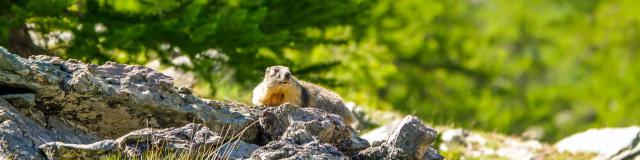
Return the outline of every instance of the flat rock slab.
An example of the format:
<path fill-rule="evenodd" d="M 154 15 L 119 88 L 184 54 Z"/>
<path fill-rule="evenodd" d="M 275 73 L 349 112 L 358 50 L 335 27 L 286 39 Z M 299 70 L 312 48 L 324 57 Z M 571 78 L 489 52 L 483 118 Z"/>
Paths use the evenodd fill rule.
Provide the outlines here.
<path fill-rule="evenodd" d="M 598 154 L 597 159 L 627 159 L 635 157 L 640 153 L 640 127 L 636 126 L 624 128 L 614 128 L 590 129 L 584 132 L 574 134 L 556 143 L 555 146 L 559 151 L 578 152 L 593 152 Z"/>

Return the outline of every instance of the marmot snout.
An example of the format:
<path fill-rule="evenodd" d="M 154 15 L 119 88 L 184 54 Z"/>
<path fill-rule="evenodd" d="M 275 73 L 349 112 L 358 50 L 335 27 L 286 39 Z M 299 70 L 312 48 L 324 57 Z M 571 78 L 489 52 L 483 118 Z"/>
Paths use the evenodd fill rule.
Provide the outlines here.
<path fill-rule="evenodd" d="M 273 67 L 268 67 L 265 72 L 265 74 L 264 81 L 268 83 L 269 85 L 286 84 L 290 82 L 291 82 L 292 77 L 291 73 L 287 67 L 279 66 L 271 66 Z"/>
<path fill-rule="evenodd" d="M 301 107 L 306 107 L 317 108 L 329 113 L 340 115 L 345 121 L 345 122 L 353 127 L 357 126 L 357 120 L 353 114 L 345 105 L 341 97 L 336 93 L 330 90 L 321 87 L 314 84 L 298 80 L 292 75 L 288 67 L 282 66 L 271 66 L 266 69 L 264 79 L 253 91 L 252 101 L 255 105 L 262 106 L 277 106 L 288 103 Z"/>

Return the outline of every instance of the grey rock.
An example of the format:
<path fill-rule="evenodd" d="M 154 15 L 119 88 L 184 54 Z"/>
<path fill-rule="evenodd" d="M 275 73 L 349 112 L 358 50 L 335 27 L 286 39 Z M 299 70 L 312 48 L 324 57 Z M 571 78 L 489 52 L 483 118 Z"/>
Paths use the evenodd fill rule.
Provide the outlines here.
<path fill-rule="evenodd" d="M 386 145 L 394 146 L 403 149 L 409 153 L 413 157 L 420 158 L 426 153 L 429 148 L 431 143 L 436 139 L 437 133 L 433 128 L 426 127 L 417 117 L 413 116 L 406 116 L 403 120 L 398 128 L 389 136 L 385 142 Z"/>
<path fill-rule="evenodd" d="M 6 144 L 0 152 L 0 156 L 14 155 L 24 159 L 39 159 L 45 157 L 38 152 L 38 146 L 50 142 L 62 142 L 70 144 L 85 144 L 104 139 L 112 139 L 126 134 L 134 130 L 149 127 L 161 128 L 178 127 L 193 122 L 203 123 L 214 130 L 224 130 L 243 131 L 242 140 L 253 140 L 257 133 L 257 126 L 253 125 L 257 118 L 258 111 L 245 105 L 201 99 L 189 94 L 188 90 L 174 88 L 172 78 L 141 66 L 125 65 L 109 62 L 102 65 L 84 64 L 76 60 L 62 60 L 56 57 L 42 56 L 35 56 L 25 59 L 10 53 L 0 46 L 0 99 L 8 99 L 1 104 L 2 116 L 6 122 L 0 125 L 0 144 Z"/>
<path fill-rule="evenodd" d="M 589 129 L 587 131 L 575 134 L 563 139 L 554 145 L 559 151 L 578 152 L 593 152 L 598 154 L 597 159 L 627 159 L 640 158 L 640 127 L 636 126 L 631 126 L 633 127 L 618 128 Z"/>
<path fill-rule="evenodd" d="M 416 159 L 415 157 L 411 157 L 411 155 L 404 150 L 393 146 L 385 145 L 381 143 L 379 145 L 375 145 L 367 149 L 362 151 L 356 155 L 353 159 L 369 160 L 373 159 L 374 160 L 379 160 L 388 159 L 397 160 L 412 159 Z"/>
<path fill-rule="evenodd" d="M 10 94 L 0 95 L 0 98 L 2 98 L 11 103 L 14 107 L 25 108 L 35 107 L 36 106 L 35 99 L 35 95 L 30 93 L 24 93 L 22 94 Z"/>
<path fill-rule="evenodd" d="M 0 119 L 3 123 L 0 123 L 0 159 L 7 159 L 11 158 L 22 159 L 41 159 L 45 158 L 39 154 L 35 144 L 40 144 L 53 139 L 53 135 L 47 134 L 46 130 L 21 114 L 13 106 L 3 99 L 0 98 Z M 41 137 L 41 139 L 36 137 Z"/>
<path fill-rule="evenodd" d="M 354 130 L 345 124 L 342 118 L 338 115 L 327 113 L 315 108 L 301 108 L 287 104 L 276 107 L 271 107 L 264 110 L 259 120 L 260 126 L 267 142 L 276 140 L 280 140 L 288 138 L 293 138 L 296 142 L 300 144 L 314 141 L 318 141 L 322 143 L 328 143 L 338 148 L 339 150 L 348 154 L 359 151 L 369 146 L 367 141 L 357 136 Z"/>
<path fill-rule="evenodd" d="M 251 157 L 253 159 L 269 160 L 278 159 L 296 160 L 311 159 L 326 159 L 328 160 L 341 159 L 345 160 L 350 158 L 345 155 L 333 146 L 327 143 L 322 143 L 318 141 L 313 141 L 302 144 L 297 143 L 296 140 L 289 138 L 284 139 L 271 142 L 265 146 L 261 147 L 254 151 Z"/>
<path fill-rule="evenodd" d="M 216 157 L 222 157 L 228 159 L 249 159 L 254 151 L 260 147 L 260 146 L 253 144 L 240 140 L 235 140 L 237 141 L 230 141 L 226 143 L 219 147 L 216 151 Z"/>
<path fill-rule="evenodd" d="M 216 133 L 209 130 L 209 128 L 201 124 L 193 124 L 193 123 L 182 127 L 176 128 L 159 129 L 147 128 L 135 131 L 132 132 L 115 140 L 118 145 L 118 149 L 123 153 L 129 156 L 138 156 L 146 150 L 154 148 L 161 148 L 167 150 L 175 151 L 177 153 L 183 153 L 191 151 L 207 150 L 207 147 L 212 147 L 219 144 L 222 144 L 223 138 Z"/>
<path fill-rule="evenodd" d="M 437 133 L 435 130 L 426 126 L 415 116 L 406 116 L 394 131 L 382 142 L 373 142 L 375 144 L 353 156 L 356 159 L 442 159 L 444 158 L 433 149 L 430 146 L 435 140 Z"/>
<path fill-rule="evenodd" d="M 366 133 L 361 136 L 362 138 L 367 140 L 370 142 L 380 141 L 384 141 L 388 136 L 390 134 L 401 124 L 402 120 L 403 119 L 396 119 L 389 123 L 381 126 Z"/>
<path fill-rule="evenodd" d="M 20 159 L 44 159 L 44 157 L 38 150 L 38 145 L 48 142 L 55 141 L 64 141 L 80 143 L 95 141 L 97 139 L 87 134 L 75 135 L 76 132 L 71 132 L 74 130 L 62 124 L 57 129 L 53 130 L 47 128 L 39 124 L 26 116 L 8 102 L 1 98 L 0 99 L 0 126 L 0 159 L 7 159 L 11 158 Z M 59 124 L 56 122 L 52 122 L 52 124 Z"/>
<path fill-rule="evenodd" d="M 203 99 L 193 96 L 189 88 L 175 88 L 172 78 L 142 66 L 126 65 L 109 62 L 102 65 L 85 64 L 73 59 L 65 60 L 56 57 L 42 56 L 33 56 L 27 59 L 21 58 L 0 47 L 0 131 L 0 159 L 99 159 L 111 154 L 135 156 L 154 148 L 161 148 L 177 153 L 217 149 L 212 155 L 218 157 L 237 159 L 253 158 L 258 159 L 348 159 L 352 157 L 396 157 L 412 159 L 420 158 L 437 159 L 437 152 L 429 147 L 436 132 L 424 126 L 415 118 L 403 123 L 383 141 L 372 147 L 363 139 L 337 115 L 326 113 L 316 108 L 300 108 L 286 104 L 281 106 L 262 109 L 250 107 L 242 104 Z"/>
<path fill-rule="evenodd" d="M 230 108 L 238 106 L 224 103 L 212 103 L 189 94 L 184 88 L 181 93 L 178 89 L 173 87 L 173 79 L 143 66 L 125 65 L 109 62 L 102 65 L 84 64 L 76 60 L 62 60 L 56 57 L 42 56 L 33 56 L 28 59 L 24 59 L 8 52 L 0 46 L 0 59 L 2 59 L 0 67 L 0 88 L 5 88 L 0 95 L 13 94 L 35 94 L 36 109 L 41 111 L 46 116 L 53 116 L 58 117 L 73 127 L 92 133 L 102 138 L 113 138 L 121 136 L 133 130 L 149 127 L 159 128 L 178 127 L 193 122 L 203 123 L 215 130 L 225 128 L 236 130 L 248 129 L 243 139 L 252 140 L 257 132 L 257 128 L 251 124 L 255 121 L 256 117 L 250 117 L 256 113 L 243 113 L 231 111 Z M 222 106 L 213 106 L 209 104 L 214 104 Z"/>
<path fill-rule="evenodd" d="M 114 153 L 115 155 L 116 143 L 114 140 L 105 140 L 97 142 L 90 144 L 68 144 L 60 142 L 51 142 L 44 144 L 39 147 L 49 160 L 64 159 L 101 159 L 106 158 Z"/>
<path fill-rule="evenodd" d="M 170 151 L 178 155 L 191 153 L 202 154 L 209 154 L 216 149 L 216 147 L 222 145 L 222 148 L 217 150 L 224 154 L 219 154 L 218 157 L 228 157 L 233 159 L 240 158 L 248 158 L 251 154 L 259 146 L 247 143 L 241 140 L 227 142 L 227 144 L 223 145 L 223 138 L 216 133 L 211 131 L 205 125 L 192 123 L 178 128 L 157 129 L 149 128 L 145 128 L 140 130 L 134 131 L 115 140 L 106 140 L 100 141 L 90 144 L 71 144 L 59 142 L 51 142 L 40 145 L 39 149 L 45 154 L 48 159 L 96 159 L 105 158 L 112 155 L 131 157 L 138 157 L 142 156 L 144 152 L 157 150 Z M 230 142 L 233 149 L 229 146 Z"/>

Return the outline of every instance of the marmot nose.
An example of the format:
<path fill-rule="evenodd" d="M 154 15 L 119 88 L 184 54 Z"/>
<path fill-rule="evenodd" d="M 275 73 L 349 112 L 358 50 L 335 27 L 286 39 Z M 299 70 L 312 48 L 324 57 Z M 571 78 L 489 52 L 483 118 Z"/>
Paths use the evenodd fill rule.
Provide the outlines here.
<path fill-rule="evenodd" d="M 285 73 L 284 75 L 284 79 L 287 80 L 289 80 L 291 78 L 291 74 L 289 73 Z"/>

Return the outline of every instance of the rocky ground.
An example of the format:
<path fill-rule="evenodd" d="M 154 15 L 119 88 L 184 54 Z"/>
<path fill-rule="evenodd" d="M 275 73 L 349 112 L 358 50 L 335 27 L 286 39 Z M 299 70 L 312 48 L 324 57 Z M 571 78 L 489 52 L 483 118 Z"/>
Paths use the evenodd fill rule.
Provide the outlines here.
<path fill-rule="evenodd" d="M 56 57 L 36 56 L 25 59 L 7 52 L 5 48 L 0 48 L 0 149 L 0 159 L 100 159 L 114 157 L 140 157 L 152 155 L 163 156 L 187 155 L 189 159 L 378 159 L 444 159 L 432 146 L 437 134 L 436 130 L 424 125 L 417 117 L 407 116 L 383 139 L 376 141 L 363 140 L 355 130 L 346 125 L 341 117 L 312 108 L 301 108 L 289 105 L 267 108 L 259 108 L 235 103 L 204 99 L 193 96 L 189 88 L 175 88 L 172 78 L 142 66 L 117 64 L 109 62 L 102 65 L 85 64 L 77 60 L 63 60 Z"/>
<path fill-rule="evenodd" d="M 374 112 L 365 113 L 351 103 L 347 104 L 358 116 L 364 126 L 379 126 L 363 135 L 346 125 L 341 117 L 311 108 L 301 108 L 289 105 L 267 108 L 260 108 L 235 103 L 204 99 L 192 95 L 189 88 L 175 87 L 173 78 L 142 66 L 108 63 L 101 65 L 85 64 L 77 60 L 63 60 L 56 57 L 36 56 L 25 59 L 10 53 L 0 46 L 0 143 L 0 159 L 118 159 L 134 157 L 145 159 L 169 158 L 174 159 L 485 159 L 640 159 L 640 128 L 635 127 L 612 129 L 594 129 L 568 137 L 554 145 L 493 133 L 476 132 L 458 128 L 440 127 L 432 128 L 424 124 L 416 117 Z"/>
<path fill-rule="evenodd" d="M 440 154 L 447 159 L 504 159 L 523 160 L 521 159 L 538 160 L 549 159 L 556 160 L 611 159 L 615 160 L 630 159 L 640 159 L 640 127 L 635 126 L 623 128 L 612 128 L 592 129 L 569 136 L 554 144 L 550 144 L 526 138 L 490 132 L 474 131 L 461 128 L 449 127 L 444 127 L 440 126 L 435 128 L 439 131 L 434 147 L 438 149 Z M 362 138 L 372 141 L 378 141 L 385 138 L 383 135 L 393 131 L 400 124 L 400 120 L 393 120 L 391 123 L 381 126 L 362 135 Z"/>

